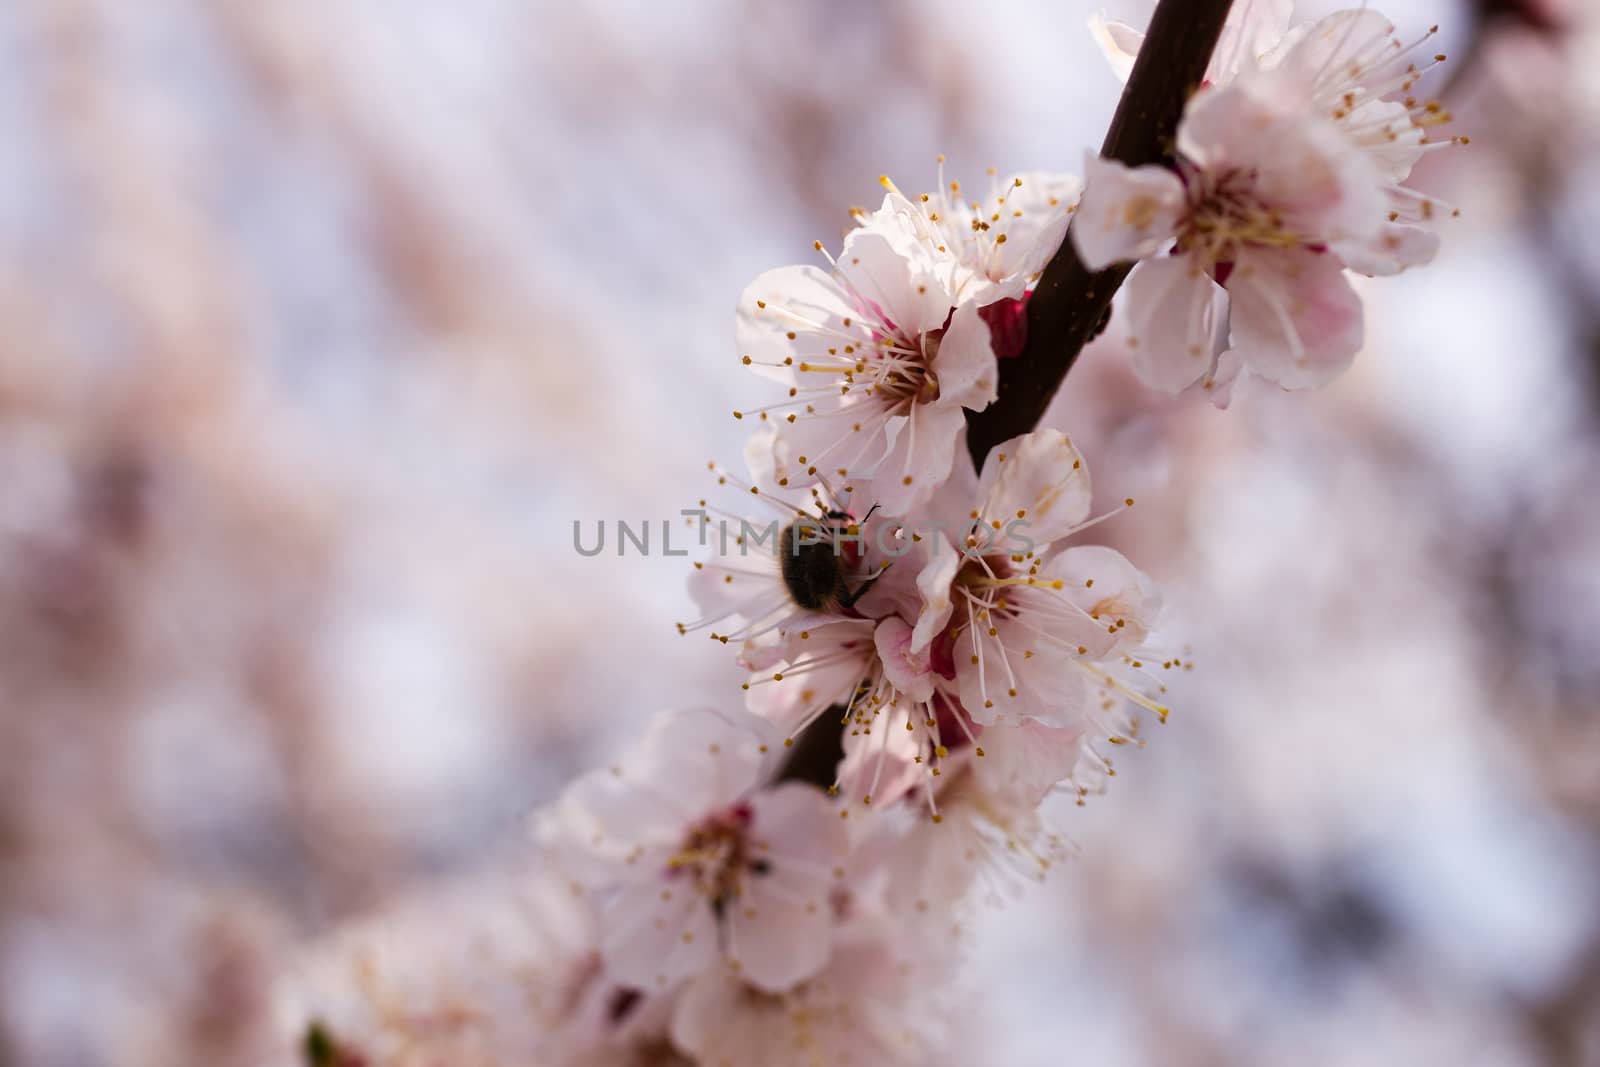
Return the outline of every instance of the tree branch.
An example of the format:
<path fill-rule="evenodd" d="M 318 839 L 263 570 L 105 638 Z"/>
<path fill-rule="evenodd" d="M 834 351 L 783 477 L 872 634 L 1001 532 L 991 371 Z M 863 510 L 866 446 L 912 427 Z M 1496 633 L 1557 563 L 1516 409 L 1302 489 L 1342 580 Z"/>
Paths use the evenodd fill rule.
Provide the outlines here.
<path fill-rule="evenodd" d="M 1112 297 L 1132 267 L 1121 263 L 1098 272 L 1089 272 L 1077 255 L 1070 234 L 1045 270 L 1027 305 L 1027 342 L 1021 355 L 1001 363 L 997 400 L 983 411 L 968 413 L 968 448 L 978 468 L 993 446 L 1036 427 L 1068 371 L 1109 310 Z M 1188 98 L 1202 82 L 1232 0 L 1160 0 L 1101 149 L 1101 156 L 1132 166 L 1170 162 L 1176 131 Z"/>
<path fill-rule="evenodd" d="M 1027 306 L 1028 339 L 1022 353 L 1001 363 L 997 401 L 982 412 L 968 412 L 968 446 L 978 468 L 993 446 L 1036 427 L 1074 360 L 1109 310 L 1112 297 L 1132 267 L 1125 263 L 1092 273 L 1079 260 L 1069 235 L 1044 271 Z M 1133 166 L 1170 162 L 1177 127 L 1188 98 L 1202 82 L 1232 0 L 1160 0 L 1108 131 L 1100 155 Z M 839 716 L 824 714 L 797 739 L 778 778 L 826 786 L 833 783 L 841 753 Z"/>

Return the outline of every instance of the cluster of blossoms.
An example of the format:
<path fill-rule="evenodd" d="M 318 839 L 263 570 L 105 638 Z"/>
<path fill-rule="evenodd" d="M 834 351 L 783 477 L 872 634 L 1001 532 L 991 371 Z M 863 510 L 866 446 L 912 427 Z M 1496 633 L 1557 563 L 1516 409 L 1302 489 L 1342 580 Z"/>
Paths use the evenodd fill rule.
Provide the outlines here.
<path fill-rule="evenodd" d="M 1112 776 L 1111 747 L 1137 740 L 1140 722 L 1167 718 L 1162 675 L 1191 665 L 1152 643 L 1162 599 L 1152 582 L 1120 553 L 1078 535 L 1133 505 L 1131 498 L 1095 515 L 1087 463 L 1066 433 L 1044 427 L 1012 437 L 974 465 L 966 447 L 967 416 L 993 403 L 1007 362 L 1023 352 L 1029 291 L 1068 235 L 1090 268 L 1137 259 L 1123 297 L 1134 368 L 1149 384 L 1178 393 L 1196 385 L 1224 398 L 1243 368 L 1286 389 L 1324 384 L 1347 366 L 1362 341 L 1361 306 L 1344 273 L 1391 274 L 1433 256 L 1435 202 L 1401 186 L 1444 113 L 1408 95 L 1422 71 L 1379 14 L 1363 9 L 1291 29 L 1286 3 L 1241 3 L 1203 85 L 1186 106 L 1173 165 L 1132 168 L 1090 157 L 1086 179 L 1033 173 L 997 180 L 975 198 L 941 173 L 936 191 L 907 196 L 885 177 L 882 205 L 857 214 L 837 256 L 759 276 L 737 304 L 738 357 L 772 388 L 771 401 L 734 414 L 752 424 L 745 478 L 710 465 L 725 493 L 763 511 L 702 501 L 697 526 L 710 557 L 695 563 L 690 588 L 702 616 L 678 629 L 717 640 L 748 674 L 736 703 L 661 715 L 624 758 L 581 779 L 536 820 L 543 862 L 569 880 L 594 935 L 570 968 L 564 1004 L 586 1052 L 546 1056 L 552 1062 L 796 1064 L 917 1062 L 937 1029 L 928 994 L 942 988 L 959 907 L 981 885 L 991 897 L 1047 872 L 1070 848 L 1040 813 L 1052 793 L 1083 800 Z M 1093 28 L 1121 67 L 1138 45 L 1134 30 L 1101 21 Z"/>
<path fill-rule="evenodd" d="M 1191 98 L 1177 133 L 1176 167 L 1131 167 L 1091 157 L 1087 163 L 1088 188 L 1073 235 L 1078 253 L 1092 270 L 1120 261 L 1138 261 L 1123 291 L 1129 327 L 1125 340 L 1136 372 L 1146 384 L 1176 394 L 1196 385 L 1224 407 L 1240 374 L 1247 372 L 1288 390 L 1325 385 L 1347 369 L 1363 342 L 1362 306 L 1345 273 L 1391 275 L 1433 259 L 1439 240 L 1427 225 L 1449 209 L 1402 184 L 1424 154 L 1467 141 L 1466 137 L 1430 138 L 1429 130 L 1452 120 L 1440 103 L 1411 95 L 1419 79 L 1446 56 L 1423 53 L 1437 26 L 1409 45 L 1395 37 L 1395 26 L 1371 8 L 1339 12 L 1312 24 L 1292 26 L 1289 0 L 1246 0 L 1237 6 L 1208 70 L 1205 86 Z M 1127 72 L 1140 37 L 1126 26 L 1096 20 L 1095 31 L 1117 70 Z"/>

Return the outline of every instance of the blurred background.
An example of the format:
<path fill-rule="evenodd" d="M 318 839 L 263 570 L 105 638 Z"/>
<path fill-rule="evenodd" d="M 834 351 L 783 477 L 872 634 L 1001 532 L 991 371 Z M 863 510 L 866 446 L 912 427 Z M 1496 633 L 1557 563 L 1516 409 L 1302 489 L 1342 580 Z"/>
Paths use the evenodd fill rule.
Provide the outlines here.
<path fill-rule="evenodd" d="M 1077 166 L 1100 141 L 1119 90 L 1083 28 L 1092 2 L 710 0 L 692 5 L 390 0 L 9 0 L 0 24 L 0 1065 L 286 1065 L 279 985 L 337 929 L 519 861 L 527 813 L 669 706 L 740 699 L 725 648 L 673 633 L 690 611 L 682 559 L 575 553 L 572 524 L 661 522 L 708 492 L 707 459 L 737 464 L 743 435 L 729 413 L 763 391 L 736 363 L 731 308 L 747 281 L 836 240 L 888 171 L 907 189 L 931 188 L 940 151 L 957 177 Z M 1136 512 L 1097 530 L 1166 585 L 1173 641 L 1194 657 L 1171 722 L 1122 759 L 1110 794 L 1053 814 L 1082 857 L 1004 906 L 979 908 L 953 1064 L 1600 1065 L 1600 44 L 1600 10 L 1585 0 L 1387 0 L 1404 37 L 1439 22 L 1449 62 L 1433 83 L 1473 145 L 1429 157 L 1412 182 L 1461 207 L 1435 266 L 1365 286 L 1368 343 L 1353 372 L 1321 394 L 1245 393 L 1227 413 L 1141 391 L 1117 357 L 1117 325 L 1076 366 L 1049 420 L 1073 433 L 1108 500 L 1138 496 Z"/>

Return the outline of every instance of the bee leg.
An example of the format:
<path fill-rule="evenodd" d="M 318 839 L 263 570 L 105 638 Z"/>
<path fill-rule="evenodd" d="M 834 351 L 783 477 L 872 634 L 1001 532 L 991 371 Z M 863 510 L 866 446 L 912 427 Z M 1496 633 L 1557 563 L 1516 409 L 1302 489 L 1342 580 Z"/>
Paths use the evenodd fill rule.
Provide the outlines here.
<path fill-rule="evenodd" d="M 841 597 L 839 602 L 842 608 L 847 610 L 852 609 L 856 601 L 862 596 L 882 577 L 884 570 L 879 570 L 879 572 L 868 579 L 854 591 Z"/>

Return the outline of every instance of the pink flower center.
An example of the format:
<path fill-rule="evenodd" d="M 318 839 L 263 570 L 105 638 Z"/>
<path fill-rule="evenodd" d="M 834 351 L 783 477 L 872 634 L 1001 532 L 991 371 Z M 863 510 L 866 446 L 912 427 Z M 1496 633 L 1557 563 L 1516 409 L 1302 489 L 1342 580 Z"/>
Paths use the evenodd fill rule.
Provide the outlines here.
<path fill-rule="evenodd" d="M 936 357 L 954 309 L 941 327 L 913 337 L 885 315 L 877 305 L 872 304 L 870 317 L 876 317 L 882 326 L 873 330 L 874 348 L 870 354 L 858 361 L 856 368 L 843 376 L 850 385 L 864 384 L 869 395 L 876 395 L 894 409 L 916 403 L 932 403 L 939 398 L 939 383 L 930 365 Z"/>
<path fill-rule="evenodd" d="M 690 828 L 678 850 L 668 862 L 666 874 L 669 879 L 690 878 L 697 891 L 711 900 L 713 907 L 719 908 L 727 901 L 740 895 L 746 874 L 765 875 L 769 869 L 768 861 L 756 855 L 766 847 L 752 838 L 754 813 L 749 804 L 742 803 L 708 815 Z"/>
<path fill-rule="evenodd" d="M 1188 211 L 1179 223 L 1176 249 L 1180 254 L 1198 254 L 1213 271 L 1218 283 L 1224 285 L 1243 246 L 1280 248 L 1297 247 L 1305 244 L 1300 236 L 1289 229 L 1283 217 L 1261 198 L 1256 189 L 1257 174 L 1250 170 L 1232 169 L 1211 174 L 1180 163 L 1180 170 L 1188 195 Z"/>

